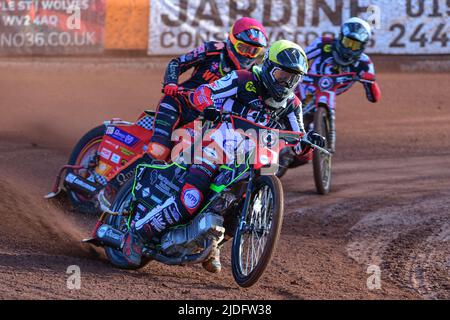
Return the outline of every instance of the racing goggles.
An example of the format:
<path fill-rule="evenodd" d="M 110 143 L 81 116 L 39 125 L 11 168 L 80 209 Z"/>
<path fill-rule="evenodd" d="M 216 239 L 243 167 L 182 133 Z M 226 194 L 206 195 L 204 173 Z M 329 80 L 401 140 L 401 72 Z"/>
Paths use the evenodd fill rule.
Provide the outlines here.
<path fill-rule="evenodd" d="M 233 46 L 236 52 L 240 55 L 250 58 L 254 58 L 258 57 L 261 53 L 263 49 L 263 47 L 262 46 L 258 46 L 252 45 L 238 39 L 232 34 L 230 34 L 230 39 Z M 265 38 L 264 40 L 263 44 L 264 42 L 265 44 Z"/>
<path fill-rule="evenodd" d="M 279 68 L 275 67 L 272 71 L 271 73 L 272 77 L 276 83 L 284 87 L 288 88 L 292 88 L 303 79 L 303 74 L 299 74 L 288 72 Z"/>
<path fill-rule="evenodd" d="M 351 49 L 352 51 L 356 51 L 361 50 L 363 45 L 360 41 L 354 40 L 350 38 L 344 36 L 341 41 L 341 45 L 342 44 L 344 48 Z"/>

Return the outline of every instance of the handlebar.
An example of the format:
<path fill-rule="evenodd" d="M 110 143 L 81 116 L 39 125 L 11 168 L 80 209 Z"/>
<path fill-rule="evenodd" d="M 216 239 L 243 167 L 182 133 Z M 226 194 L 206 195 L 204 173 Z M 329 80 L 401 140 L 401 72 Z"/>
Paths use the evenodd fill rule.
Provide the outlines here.
<path fill-rule="evenodd" d="M 242 117 L 242 115 L 238 113 L 231 111 L 221 111 L 220 119 L 215 120 L 217 121 L 212 121 L 204 119 L 203 112 L 200 113 L 199 118 L 202 120 L 204 120 L 210 123 L 226 122 L 230 121 L 230 117 L 233 116 Z"/>
<path fill-rule="evenodd" d="M 191 89 L 179 86 L 177 90 L 178 93 L 181 94 L 192 93 L 196 90 L 195 89 Z M 161 91 L 161 93 L 164 93 L 164 88 L 162 88 Z"/>
<path fill-rule="evenodd" d="M 306 139 L 306 135 L 294 137 L 298 134 L 293 132 L 291 134 L 283 130 L 280 134 L 280 139 L 286 140 L 286 143 L 296 143 L 303 142 L 308 145 L 315 149 L 317 149 L 322 152 L 328 156 L 333 155 L 329 151 L 313 143 Z M 231 111 L 222 111 L 220 118 L 217 122 L 230 122 L 232 116 L 243 118 L 241 114 Z M 214 122 L 207 120 L 206 119 L 203 129 L 208 130 Z M 203 117 L 202 113 L 199 117 Z"/>
<path fill-rule="evenodd" d="M 315 149 L 316 149 L 324 153 L 328 156 L 329 156 L 333 155 L 327 150 L 312 143 L 304 137 L 300 140 L 303 142 L 309 145 Z"/>

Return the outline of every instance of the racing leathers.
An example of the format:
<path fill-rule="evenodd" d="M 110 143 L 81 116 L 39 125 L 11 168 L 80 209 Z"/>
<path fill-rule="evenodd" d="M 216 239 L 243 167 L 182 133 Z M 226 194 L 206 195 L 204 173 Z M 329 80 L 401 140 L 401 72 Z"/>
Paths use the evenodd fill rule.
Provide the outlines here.
<path fill-rule="evenodd" d="M 336 41 L 331 38 L 323 37 L 317 39 L 310 45 L 306 48 L 306 54 L 310 65 L 310 69 L 308 73 L 313 74 L 325 75 L 330 74 L 355 73 L 363 80 L 369 80 L 370 82 L 363 82 L 367 98 L 370 102 L 375 103 L 379 101 L 381 97 L 381 91 L 376 81 L 374 64 L 368 56 L 363 53 L 358 61 L 343 65 L 338 64 L 334 58 L 333 52 Z M 301 99 L 304 105 L 308 105 L 315 93 L 315 87 L 302 82 L 298 87 L 296 93 Z M 330 134 L 335 137 L 335 113 L 334 98 L 329 103 L 330 115 L 332 119 L 331 123 Z M 308 107 L 304 116 L 307 129 L 312 122 L 313 114 L 308 111 Z M 339 95 L 345 92 L 351 88 L 353 83 L 338 89 L 334 94 Z M 333 152 L 336 146 L 331 146 Z M 333 137 L 331 140 L 336 141 Z"/>
<path fill-rule="evenodd" d="M 149 153 L 155 157 L 164 160 L 167 156 L 167 152 L 173 145 L 171 139 L 171 134 L 175 128 L 191 122 L 199 116 L 199 111 L 193 106 L 188 93 L 178 92 L 178 89 L 174 92 L 170 92 L 170 85 L 178 88 L 179 76 L 193 67 L 193 71 L 189 79 L 179 85 L 184 90 L 193 90 L 203 84 L 212 82 L 219 79 L 232 70 L 232 64 L 228 61 L 225 42 L 218 42 L 212 41 L 207 42 L 190 52 L 170 61 L 166 70 L 163 86 L 165 94 L 158 106 L 154 124 L 154 132 L 150 142 L 149 147 L 160 145 L 166 152 L 160 157 L 156 157 L 157 152 L 153 152 L 149 149 Z"/>
<path fill-rule="evenodd" d="M 294 94 L 285 101 L 285 107 L 274 110 L 268 109 L 264 102 L 265 90 L 258 78 L 257 72 L 240 70 L 231 72 L 226 76 L 212 83 L 200 86 L 193 95 L 192 99 L 197 108 L 198 112 L 208 111 L 215 110 L 219 112 L 225 111 L 232 112 L 259 124 L 271 127 L 298 132 L 304 132 L 302 117 L 302 109 L 300 101 Z M 139 264 L 140 259 L 139 254 L 135 254 L 133 248 L 142 247 L 134 244 L 154 238 L 170 227 L 188 221 L 197 213 L 208 193 L 210 185 L 224 158 L 219 155 L 216 150 L 220 149 L 226 152 L 225 144 L 215 139 L 204 139 L 201 146 L 202 151 L 198 157 L 194 152 L 194 159 L 188 169 L 185 182 L 179 195 L 169 198 L 166 202 L 152 210 L 134 224 L 132 231 L 138 238 L 131 236 L 126 237 L 123 253 L 131 263 Z M 302 153 L 308 153 L 312 150 L 305 144 L 302 149 Z M 216 131 L 227 130 L 226 123 L 222 123 Z M 257 117 L 257 114 L 265 114 L 261 117 Z"/>

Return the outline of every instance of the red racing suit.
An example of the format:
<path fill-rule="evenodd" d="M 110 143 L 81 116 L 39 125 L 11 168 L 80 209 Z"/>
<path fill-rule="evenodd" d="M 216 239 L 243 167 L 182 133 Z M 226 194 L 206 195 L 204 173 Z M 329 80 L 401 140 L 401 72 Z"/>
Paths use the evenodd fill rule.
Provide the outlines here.
<path fill-rule="evenodd" d="M 199 47 L 188 53 L 170 61 L 166 70 L 163 85 L 172 84 L 178 84 L 179 76 L 193 67 L 192 73 L 189 79 L 178 85 L 184 88 L 193 90 L 203 84 L 212 82 L 219 79 L 229 72 L 233 70 L 227 56 L 226 44 L 223 42 L 216 42 L 213 41 L 205 43 Z M 164 96 L 158 105 L 157 112 L 153 126 L 154 132 L 150 142 L 156 142 L 168 148 L 172 147 L 171 135 L 174 129 L 195 120 L 199 115 L 199 111 L 194 108 L 187 95 L 180 94 L 174 97 L 167 95 Z"/>

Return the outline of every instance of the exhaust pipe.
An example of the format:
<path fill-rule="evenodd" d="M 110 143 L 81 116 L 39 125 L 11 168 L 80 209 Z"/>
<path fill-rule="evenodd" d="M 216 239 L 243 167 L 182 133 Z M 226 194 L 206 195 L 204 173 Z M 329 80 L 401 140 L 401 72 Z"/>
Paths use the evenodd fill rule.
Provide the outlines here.
<path fill-rule="evenodd" d="M 120 231 L 108 225 L 105 224 L 100 226 L 97 230 L 96 235 L 96 240 L 102 243 L 107 246 L 117 249 L 120 249 L 122 241 L 124 234 Z"/>
<path fill-rule="evenodd" d="M 91 196 L 97 194 L 102 187 L 80 176 L 76 175 L 72 173 L 68 173 L 64 180 L 64 184 L 66 188 L 85 195 L 87 196 Z"/>
<path fill-rule="evenodd" d="M 63 173 L 68 169 L 78 170 L 83 168 L 83 166 L 79 165 L 65 165 L 63 166 L 62 166 L 58 174 L 54 183 L 53 188 L 51 192 L 44 196 L 45 199 L 51 199 L 57 196 L 62 190 L 60 186 L 60 183 Z"/>

